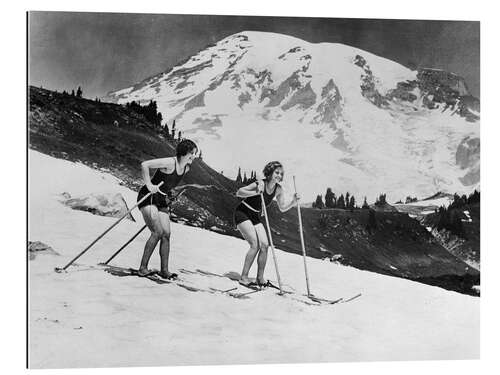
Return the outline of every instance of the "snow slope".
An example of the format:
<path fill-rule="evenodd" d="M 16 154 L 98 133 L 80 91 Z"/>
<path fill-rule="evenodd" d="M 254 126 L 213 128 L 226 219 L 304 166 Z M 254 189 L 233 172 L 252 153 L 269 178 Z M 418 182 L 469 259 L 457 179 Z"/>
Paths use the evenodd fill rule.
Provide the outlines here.
<path fill-rule="evenodd" d="M 394 201 L 406 196 L 429 196 L 439 190 L 463 193 L 472 191 L 479 181 L 479 123 L 468 122 L 458 114 L 458 107 L 441 104 L 430 110 L 425 103 L 433 97 L 410 85 L 417 82 L 417 73 L 389 60 L 350 46 L 334 43 L 311 43 L 281 34 L 245 31 L 228 37 L 205 49 L 169 71 L 147 79 L 137 85 L 109 94 L 107 99 L 122 103 L 134 100 L 144 103 L 154 99 L 170 127 L 176 118 L 176 128 L 199 143 L 208 164 L 230 176 L 235 176 L 240 165 L 244 171 L 260 170 L 268 160 L 282 160 L 288 172 L 297 175 L 304 199 L 312 200 L 329 185 L 337 193 L 348 191 L 360 200 L 366 195 L 371 202 L 379 193 L 386 192 L 389 200 Z M 393 94 L 400 83 L 410 87 L 401 91 L 412 100 Z"/>
<path fill-rule="evenodd" d="M 30 367 L 35 368 L 176 365 L 395 360 L 471 359 L 479 357 L 479 299 L 405 280 L 381 275 L 314 259 L 307 259 L 312 291 L 317 295 L 326 298 L 348 297 L 361 292 L 361 297 L 349 303 L 332 305 L 306 305 L 302 258 L 277 250 L 280 273 L 287 289 L 297 291 L 292 296 L 280 297 L 272 289 L 254 294 L 247 299 L 236 299 L 221 293 L 211 293 L 209 288 L 228 289 L 237 285 L 228 279 L 200 275 L 197 269 L 219 274 L 240 270 L 247 245 L 244 241 L 196 228 L 172 223 L 171 269 L 179 271 L 186 284 L 201 290 L 194 292 L 175 285 L 158 285 L 146 279 L 113 276 L 95 265 L 105 260 L 143 225 L 135 211 L 136 223 L 125 219 L 65 273 L 54 273 L 54 267 L 64 265 L 117 219 L 97 216 L 65 207 L 57 201 L 57 195 L 65 191 L 73 195 L 96 192 L 121 192 L 131 207 L 135 201 L 136 193 L 119 185 L 116 178 L 84 166 L 29 151 L 29 239 L 41 241 L 53 247 L 61 256 L 39 254 L 29 265 L 29 293 Z M 133 268 L 138 265 L 147 235 L 143 233 L 111 263 Z M 275 279 L 271 255 L 265 276 Z M 156 252 L 152 258 L 152 267 L 158 267 L 158 256 Z"/>

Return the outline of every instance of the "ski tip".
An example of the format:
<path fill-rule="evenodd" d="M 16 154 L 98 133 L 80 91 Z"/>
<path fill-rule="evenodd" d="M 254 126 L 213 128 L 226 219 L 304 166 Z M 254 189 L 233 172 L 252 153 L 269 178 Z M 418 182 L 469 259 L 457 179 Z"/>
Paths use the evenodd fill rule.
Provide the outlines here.
<path fill-rule="evenodd" d="M 67 271 L 63 268 L 55 267 L 54 270 L 56 273 L 67 273 Z"/>

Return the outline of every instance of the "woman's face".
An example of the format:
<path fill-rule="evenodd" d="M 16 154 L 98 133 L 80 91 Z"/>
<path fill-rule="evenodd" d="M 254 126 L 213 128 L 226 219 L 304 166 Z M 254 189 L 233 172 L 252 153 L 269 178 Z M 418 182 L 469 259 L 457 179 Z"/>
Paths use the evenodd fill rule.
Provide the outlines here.
<path fill-rule="evenodd" d="M 192 151 L 187 153 L 184 157 L 188 164 L 191 164 L 196 157 L 197 151 L 197 149 L 193 149 Z"/>
<path fill-rule="evenodd" d="M 283 180 L 284 172 L 283 168 L 278 167 L 278 168 L 275 169 L 271 177 L 271 180 L 278 183 L 282 181 Z"/>

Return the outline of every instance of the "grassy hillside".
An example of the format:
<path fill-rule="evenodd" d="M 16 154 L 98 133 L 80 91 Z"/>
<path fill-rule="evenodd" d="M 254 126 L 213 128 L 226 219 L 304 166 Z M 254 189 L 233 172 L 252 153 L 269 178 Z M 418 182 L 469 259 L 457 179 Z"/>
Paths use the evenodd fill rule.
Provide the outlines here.
<path fill-rule="evenodd" d="M 362 269 L 415 280 L 427 278 L 425 282 L 466 293 L 471 293 L 471 286 L 479 283 L 479 273 L 447 251 L 415 220 L 401 212 L 376 212 L 368 210 L 319 210 L 311 208 L 303 208 L 304 232 L 308 255 L 317 258 L 330 258 L 335 255 L 339 262 Z M 92 167 L 105 170 L 119 178 L 129 187 L 136 190 L 141 186 L 140 164 L 143 160 L 174 155 L 175 142 L 165 138 L 162 129 L 151 124 L 143 116 L 124 106 L 78 98 L 34 87 L 29 87 L 29 147 L 55 157 L 84 163 Z M 185 179 L 186 183 L 200 184 L 200 188 L 189 189 L 175 206 L 172 219 L 234 236 L 239 236 L 232 222 L 232 213 L 239 201 L 234 194 L 237 189 L 236 183 L 212 169 L 201 160 L 197 159 Z M 269 211 L 275 246 L 286 251 L 301 255 L 301 249 L 296 208 L 281 214 L 274 203 Z"/>

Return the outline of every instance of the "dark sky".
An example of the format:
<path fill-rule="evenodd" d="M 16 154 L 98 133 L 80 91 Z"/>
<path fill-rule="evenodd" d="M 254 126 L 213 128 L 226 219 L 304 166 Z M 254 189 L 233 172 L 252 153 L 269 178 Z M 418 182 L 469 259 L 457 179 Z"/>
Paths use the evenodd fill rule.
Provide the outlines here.
<path fill-rule="evenodd" d="M 112 90 L 123 88 L 169 68 L 178 62 L 202 49 L 207 45 L 235 33 L 246 30 L 266 31 L 286 34 L 311 42 L 338 42 L 357 47 L 408 66 L 440 68 L 456 73 L 464 77 L 472 94 L 479 97 L 480 37 L 479 22 L 461 21 L 378 20 L 358 19 L 222 16 L 170 15 L 97 13 L 31 12 L 29 18 L 30 84 L 58 90 L 71 90 L 81 84 L 85 97 L 101 96 Z"/>

